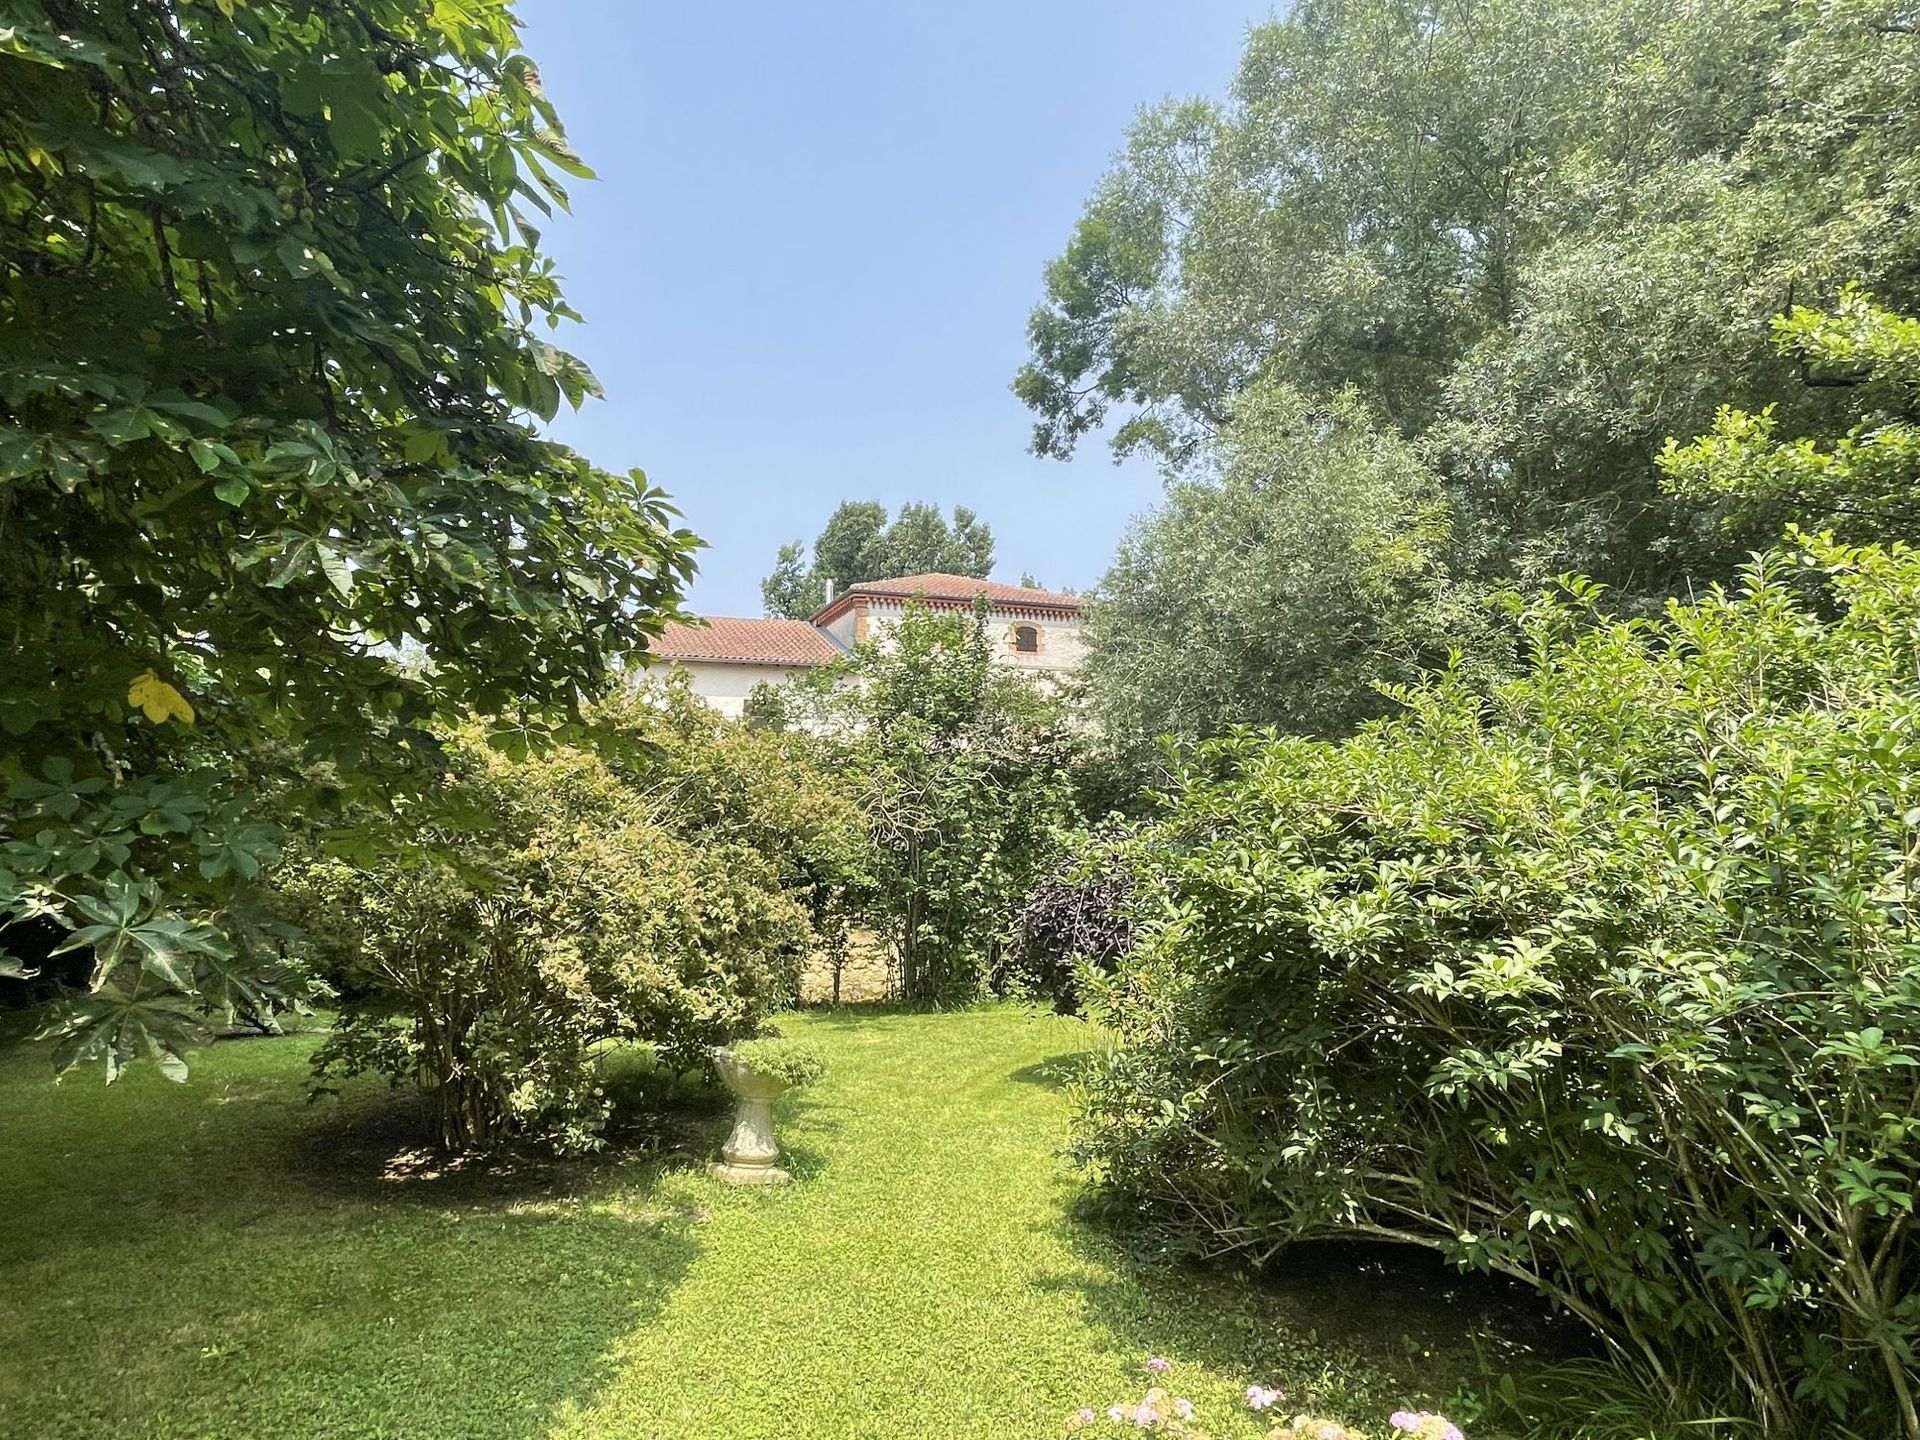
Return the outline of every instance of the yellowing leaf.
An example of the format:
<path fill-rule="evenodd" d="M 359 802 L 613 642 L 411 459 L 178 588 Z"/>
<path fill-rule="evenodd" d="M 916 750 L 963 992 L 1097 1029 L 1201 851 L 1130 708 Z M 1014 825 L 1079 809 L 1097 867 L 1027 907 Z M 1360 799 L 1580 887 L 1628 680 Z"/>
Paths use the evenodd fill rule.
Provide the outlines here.
<path fill-rule="evenodd" d="M 188 726 L 194 724 L 195 714 L 191 706 L 177 689 L 157 677 L 150 668 L 133 679 L 128 688 L 128 703 L 139 708 L 152 723 L 159 724 L 173 718 Z"/>

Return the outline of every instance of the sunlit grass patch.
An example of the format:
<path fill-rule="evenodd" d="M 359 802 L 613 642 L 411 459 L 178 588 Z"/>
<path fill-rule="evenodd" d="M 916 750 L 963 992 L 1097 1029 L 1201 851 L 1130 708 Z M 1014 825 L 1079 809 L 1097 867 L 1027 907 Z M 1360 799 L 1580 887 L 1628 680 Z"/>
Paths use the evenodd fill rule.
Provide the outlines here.
<path fill-rule="evenodd" d="M 379 1084 L 350 1085 L 337 1100 L 306 1103 L 308 1035 L 219 1045 L 180 1088 L 141 1073 L 110 1092 L 85 1079 L 53 1086 L 34 1047 L 0 1058 L 0 1293 L 0 1434 L 75 1440 L 111 1433 L 172 1437 L 659 1437 L 1050 1436 L 1080 1404 L 1139 1385 L 1146 1355 L 1166 1355 L 1214 1435 L 1264 1435 L 1243 1404 L 1250 1380 L 1282 1386 L 1297 1403 L 1378 1424 L 1407 1401 L 1441 1403 L 1472 1366 L 1471 1337 L 1499 1318 L 1448 1274 L 1387 1275 L 1375 1256 L 1296 1264 L 1266 1285 L 1230 1273 L 1135 1267 L 1114 1237 L 1079 1214 L 1080 1183 L 1059 1157 L 1069 1105 L 1059 1079 L 1093 1039 L 1081 1022 L 1005 1008 L 946 1015 L 817 1013 L 782 1021 L 826 1050 L 827 1077 L 780 1103 L 780 1136 L 797 1184 L 775 1192 L 722 1188 L 702 1168 L 726 1127 L 725 1102 L 711 1095 L 667 1125 L 635 1126 L 639 1146 L 578 1162 L 451 1167 L 420 1150 L 410 1107 Z"/>

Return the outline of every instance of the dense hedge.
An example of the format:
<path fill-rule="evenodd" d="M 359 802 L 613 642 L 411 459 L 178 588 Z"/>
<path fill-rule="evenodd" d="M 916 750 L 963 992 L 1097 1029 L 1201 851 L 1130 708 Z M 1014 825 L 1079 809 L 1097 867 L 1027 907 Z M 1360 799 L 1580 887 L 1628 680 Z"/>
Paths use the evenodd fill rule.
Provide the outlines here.
<path fill-rule="evenodd" d="M 1129 847 L 1145 925 L 1133 953 L 1099 998 L 1118 1039 L 1091 1074 L 1078 1143 L 1111 1186 L 1181 1245 L 1264 1256 L 1294 1238 L 1360 1233 L 1431 1244 L 1466 1264 L 1521 1275 L 1591 1322 L 1632 1364 L 1695 1402 L 1743 1406 L 1771 1434 L 1813 1434 L 1834 1417 L 1857 1434 L 1920 1433 L 1913 1407 L 1920 1265 L 1912 1230 L 1920 1130 L 1920 960 L 1913 911 L 1920 839 L 1920 555 L 1813 544 L 1755 562 L 1737 593 L 1670 607 L 1657 621 L 1605 622 L 1585 586 L 1521 610 L 1530 668 L 1491 695 L 1445 675 L 1400 696 L 1406 711 L 1339 744 L 1243 735 L 1202 748 L 1162 819 Z"/>

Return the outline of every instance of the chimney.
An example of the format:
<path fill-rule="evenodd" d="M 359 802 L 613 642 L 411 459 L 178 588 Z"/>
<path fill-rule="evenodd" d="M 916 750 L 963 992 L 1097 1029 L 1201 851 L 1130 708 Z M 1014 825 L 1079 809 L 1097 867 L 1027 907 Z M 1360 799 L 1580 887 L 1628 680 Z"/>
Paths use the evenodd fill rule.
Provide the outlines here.
<path fill-rule="evenodd" d="M 831 604 L 835 597 L 836 581 L 829 577 L 825 582 L 824 600 L 823 604 Z"/>

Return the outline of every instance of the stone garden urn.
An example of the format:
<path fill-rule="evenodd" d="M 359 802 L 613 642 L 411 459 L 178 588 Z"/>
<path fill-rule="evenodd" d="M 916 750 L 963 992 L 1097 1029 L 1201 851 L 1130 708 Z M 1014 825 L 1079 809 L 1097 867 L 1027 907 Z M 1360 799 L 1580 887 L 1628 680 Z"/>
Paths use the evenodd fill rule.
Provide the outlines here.
<path fill-rule="evenodd" d="M 723 1046 L 712 1051 L 718 1073 L 737 1101 L 734 1127 L 722 1147 L 723 1162 L 711 1165 L 710 1174 L 727 1183 L 742 1185 L 785 1185 L 792 1179 L 789 1173 L 775 1166 L 779 1151 L 773 1135 L 772 1105 L 791 1085 L 790 1080 L 754 1069 Z"/>

